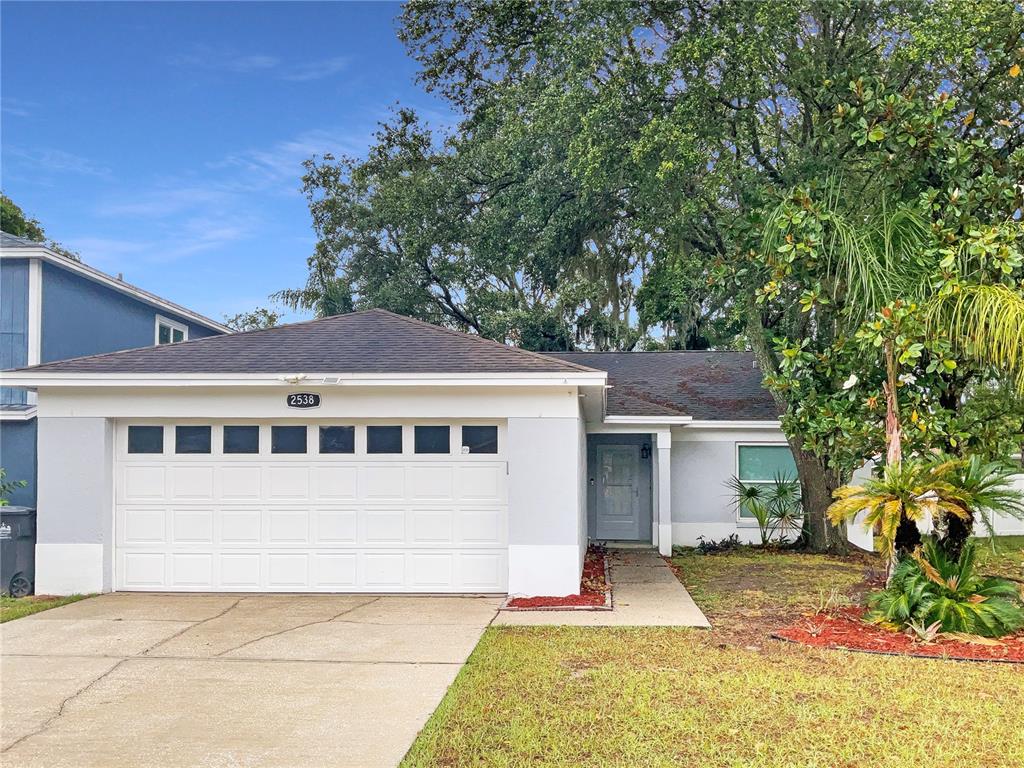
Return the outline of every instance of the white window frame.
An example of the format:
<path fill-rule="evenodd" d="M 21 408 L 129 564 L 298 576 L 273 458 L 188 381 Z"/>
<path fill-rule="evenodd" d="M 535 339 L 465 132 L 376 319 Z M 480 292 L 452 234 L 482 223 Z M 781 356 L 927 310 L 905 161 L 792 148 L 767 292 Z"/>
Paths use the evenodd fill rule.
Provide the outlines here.
<path fill-rule="evenodd" d="M 187 341 L 189 337 L 188 326 L 159 314 L 155 314 L 154 344 L 160 346 L 159 335 L 161 326 L 168 326 L 172 331 L 172 339 L 173 337 L 173 331 L 176 330 L 183 332 L 183 337 L 181 341 Z M 172 341 L 168 343 L 181 343 Z"/>
<path fill-rule="evenodd" d="M 774 480 L 744 480 L 740 475 L 740 448 L 745 447 L 777 447 L 792 450 L 788 443 L 784 441 L 744 441 L 735 443 L 734 459 L 735 477 L 746 485 L 766 485 L 773 484 Z M 740 505 L 736 504 L 736 519 L 738 524 L 757 527 L 757 522 L 755 518 L 742 516 Z"/>

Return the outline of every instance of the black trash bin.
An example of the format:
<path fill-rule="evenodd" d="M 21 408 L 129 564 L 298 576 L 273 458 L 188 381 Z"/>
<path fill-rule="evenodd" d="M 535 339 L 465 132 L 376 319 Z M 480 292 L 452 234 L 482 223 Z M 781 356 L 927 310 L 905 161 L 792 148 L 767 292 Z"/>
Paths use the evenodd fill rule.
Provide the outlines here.
<path fill-rule="evenodd" d="M 36 532 L 36 509 L 17 506 L 0 506 L 0 591 L 15 597 L 22 597 L 33 593 L 34 587 L 34 571 Z"/>

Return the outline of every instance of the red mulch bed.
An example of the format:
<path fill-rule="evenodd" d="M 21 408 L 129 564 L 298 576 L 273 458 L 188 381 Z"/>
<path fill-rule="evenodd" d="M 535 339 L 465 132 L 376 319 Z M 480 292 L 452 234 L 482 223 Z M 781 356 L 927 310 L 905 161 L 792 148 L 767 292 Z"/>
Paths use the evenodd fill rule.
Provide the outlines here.
<path fill-rule="evenodd" d="M 610 588 L 606 576 L 605 551 L 593 545 L 587 549 L 582 573 L 580 595 L 523 597 L 511 598 L 502 608 L 509 609 L 547 609 L 551 610 L 564 609 L 604 609 L 609 607 Z"/>
<path fill-rule="evenodd" d="M 963 641 L 954 638 L 942 637 L 927 643 L 901 632 L 895 632 L 863 621 L 864 608 L 846 608 L 807 617 L 797 624 L 774 633 L 775 638 L 817 647 L 884 654 L 961 660 L 1024 663 L 1024 632 L 998 639 L 994 645 Z"/>

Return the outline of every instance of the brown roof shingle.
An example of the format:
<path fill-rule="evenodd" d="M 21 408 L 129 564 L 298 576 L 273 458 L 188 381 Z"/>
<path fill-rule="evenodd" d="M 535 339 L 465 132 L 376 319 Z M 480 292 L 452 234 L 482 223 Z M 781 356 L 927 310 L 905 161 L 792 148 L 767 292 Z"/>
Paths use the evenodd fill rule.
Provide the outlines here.
<path fill-rule="evenodd" d="M 278 327 L 47 363 L 23 370 L 44 372 L 169 374 L 208 373 L 541 373 L 594 372 L 579 362 L 567 361 L 513 347 L 377 309 L 373 309 Z"/>
<path fill-rule="evenodd" d="M 689 416 L 696 420 L 773 420 L 779 417 L 772 395 L 762 386 L 762 373 L 755 364 L 752 353 L 725 351 L 660 351 L 656 352 L 583 352 L 549 353 L 561 360 L 608 371 L 608 414 L 626 416 Z"/>

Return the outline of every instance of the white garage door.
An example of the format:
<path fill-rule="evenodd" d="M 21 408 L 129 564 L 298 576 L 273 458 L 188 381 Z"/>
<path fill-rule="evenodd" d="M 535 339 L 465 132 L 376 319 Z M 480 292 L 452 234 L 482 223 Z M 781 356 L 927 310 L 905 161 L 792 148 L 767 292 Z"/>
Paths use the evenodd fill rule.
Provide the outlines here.
<path fill-rule="evenodd" d="M 507 504 L 503 425 L 305 423 L 165 423 L 134 421 L 118 424 L 116 447 L 115 583 L 118 590 L 337 592 L 505 592 L 507 584 Z"/>

